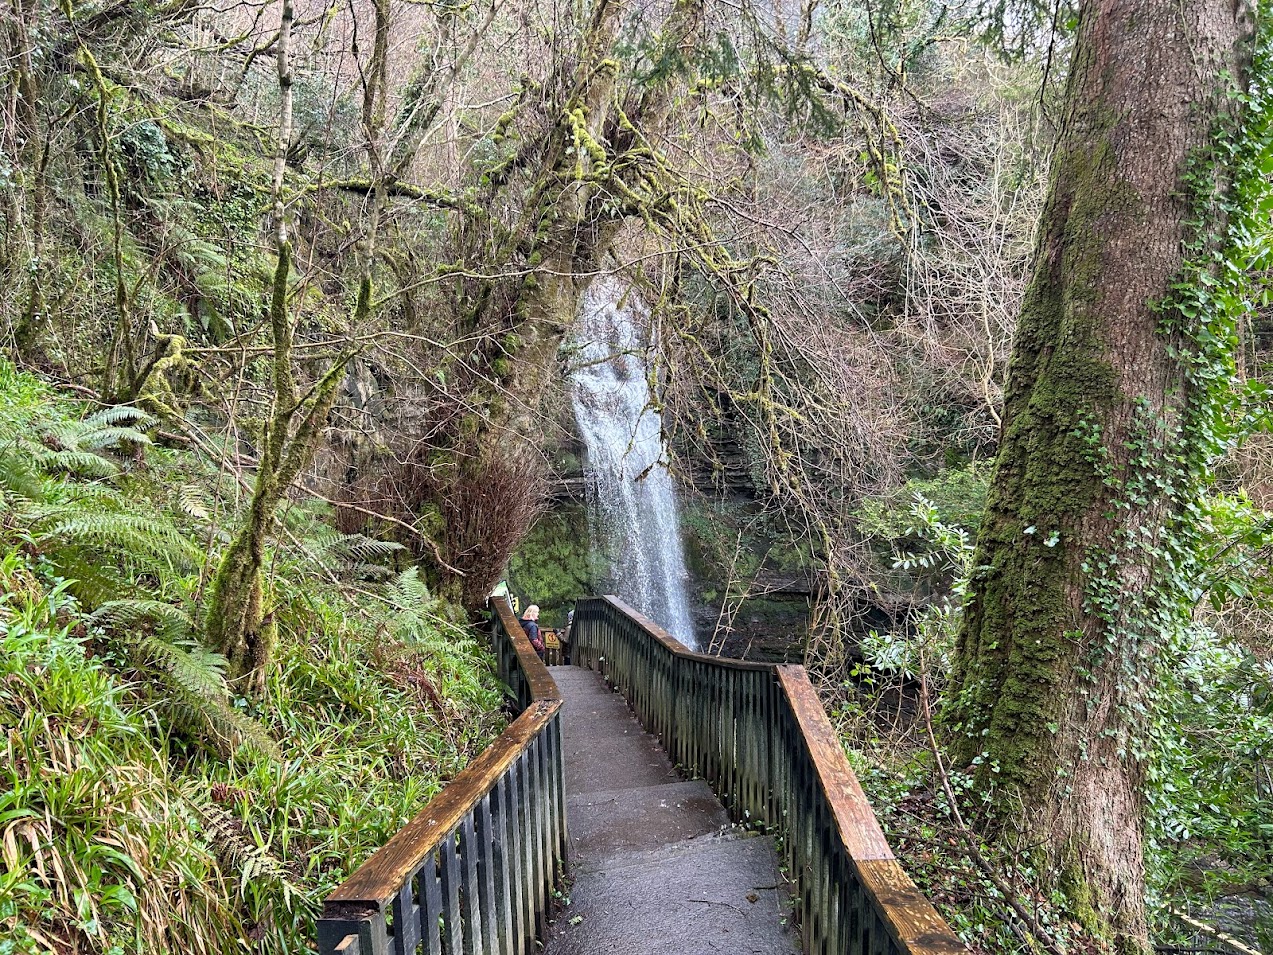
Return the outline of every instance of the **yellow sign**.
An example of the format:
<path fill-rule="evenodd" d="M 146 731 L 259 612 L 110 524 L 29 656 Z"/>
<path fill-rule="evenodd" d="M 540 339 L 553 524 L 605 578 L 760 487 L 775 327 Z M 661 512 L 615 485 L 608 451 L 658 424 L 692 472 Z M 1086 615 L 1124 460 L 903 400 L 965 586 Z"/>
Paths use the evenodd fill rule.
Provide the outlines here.
<path fill-rule="evenodd" d="M 560 649 L 560 644 L 556 630 L 551 629 L 543 630 L 545 649 Z"/>

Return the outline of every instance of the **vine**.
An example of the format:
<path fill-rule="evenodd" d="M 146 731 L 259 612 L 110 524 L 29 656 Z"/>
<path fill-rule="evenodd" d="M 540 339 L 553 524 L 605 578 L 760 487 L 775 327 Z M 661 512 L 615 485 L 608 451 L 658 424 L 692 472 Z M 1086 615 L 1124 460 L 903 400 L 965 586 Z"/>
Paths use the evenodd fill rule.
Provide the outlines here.
<path fill-rule="evenodd" d="M 1086 550 L 1081 568 L 1087 577 L 1084 610 L 1108 625 L 1081 664 L 1089 674 L 1120 647 L 1123 663 L 1118 678 L 1120 755 L 1148 761 L 1150 780 L 1155 778 L 1154 760 L 1168 726 L 1160 716 L 1161 701 L 1147 701 L 1134 687 L 1186 650 L 1190 619 L 1206 584 L 1205 568 L 1216 499 L 1210 493 L 1216 464 L 1246 435 L 1268 423 L 1267 394 L 1259 385 L 1240 384 L 1236 364 L 1241 322 L 1252 310 L 1260 278 L 1273 262 L 1268 228 L 1273 208 L 1273 33 L 1269 23 L 1270 3 L 1259 4 L 1253 62 L 1245 92 L 1230 78 L 1230 104 L 1208 146 L 1192 159 L 1184 180 L 1194 202 L 1184 263 L 1167 297 L 1155 307 L 1160 316 L 1158 333 L 1174 343 L 1171 355 L 1181 366 L 1185 399 L 1178 420 L 1156 415 L 1143 398 L 1136 403 L 1127 466 L 1120 476 L 1112 471 L 1100 426 L 1085 418 L 1073 433 L 1089 450 L 1088 460 L 1111 494 L 1108 518 L 1119 512 L 1128 517 L 1161 507 L 1166 516 L 1161 531 L 1149 534 L 1140 522 L 1121 519 L 1109 542 Z M 1135 553 L 1137 562 L 1158 568 L 1149 585 L 1138 592 L 1126 586 L 1119 569 Z M 1155 637 L 1164 641 L 1168 653 L 1154 653 Z"/>

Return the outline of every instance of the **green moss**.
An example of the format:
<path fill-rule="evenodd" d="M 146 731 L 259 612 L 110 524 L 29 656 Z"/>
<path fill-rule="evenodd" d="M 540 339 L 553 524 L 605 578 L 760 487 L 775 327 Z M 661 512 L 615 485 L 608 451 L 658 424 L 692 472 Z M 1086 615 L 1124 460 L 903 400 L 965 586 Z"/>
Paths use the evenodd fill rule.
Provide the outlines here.
<path fill-rule="evenodd" d="M 562 626 L 576 598 L 595 593 L 604 569 L 591 552 L 586 509 L 581 504 L 555 508 L 538 522 L 510 560 L 508 577 L 513 590 L 521 597 L 524 606 L 533 601 L 541 607 L 543 623 L 548 626 Z"/>

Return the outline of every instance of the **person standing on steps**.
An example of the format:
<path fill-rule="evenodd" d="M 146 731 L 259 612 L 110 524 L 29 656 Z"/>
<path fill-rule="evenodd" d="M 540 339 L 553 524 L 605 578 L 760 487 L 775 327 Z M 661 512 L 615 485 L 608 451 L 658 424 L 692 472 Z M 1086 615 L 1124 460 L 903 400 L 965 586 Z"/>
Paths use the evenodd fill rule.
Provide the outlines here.
<path fill-rule="evenodd" d="M 539 606 L 532 604 L 526 608 L 525 614 L 519 622 L 540 659 L 543 660 L 545 653 L 545 643 L 540 635 L 538 622 L 539 614 Z"/>

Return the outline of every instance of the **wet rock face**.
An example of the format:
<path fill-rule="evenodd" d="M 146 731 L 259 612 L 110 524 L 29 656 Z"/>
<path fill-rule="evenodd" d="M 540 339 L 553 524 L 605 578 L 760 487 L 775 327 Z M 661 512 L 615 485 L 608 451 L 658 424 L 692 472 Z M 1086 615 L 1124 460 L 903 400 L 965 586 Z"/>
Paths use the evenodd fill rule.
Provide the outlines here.
<path fill-rule="evenodd" d="M 809 594 L 798 592 L 767 593 L 766 595 L 747 599 L 740 605 L 734 600 L 722 609 L 720 601 L 698 603 L 694 606 L 696 627 L 703 638 L 701 649 L 705 652 L 758 662 L 779 663 L 802 663 L 809 619 Z"/>

